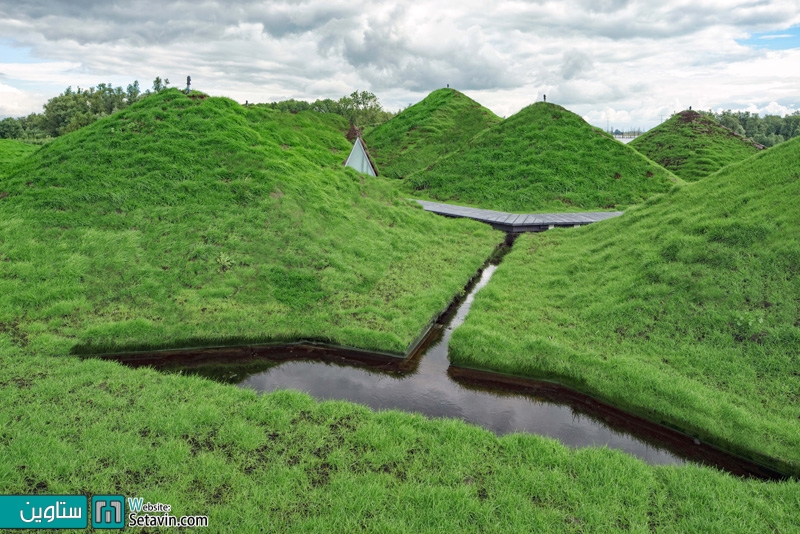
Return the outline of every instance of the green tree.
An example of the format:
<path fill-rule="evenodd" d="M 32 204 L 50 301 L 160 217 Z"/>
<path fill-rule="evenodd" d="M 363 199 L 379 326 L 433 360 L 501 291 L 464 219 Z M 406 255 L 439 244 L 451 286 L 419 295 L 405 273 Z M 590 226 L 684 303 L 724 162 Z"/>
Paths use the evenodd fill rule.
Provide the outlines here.
<path fill-rule="evenodd" d="M 170 82 L 168 78 L 166 78 L 163 80 L 157 76 L 153 82 L 153 92 L 158 93 L 168 88 Z"/>
<path fill-rule="evenodd" d="M 126 91 L 125 99 L 127 104 L 129 105 L 135 102 L 141 96 L 141 92 L 138 80 L 135 80 L 133 83 L 128 85 Z"/>
<path fill-rule="evenodd" d="M 61 94 L 49 100 L 44 106 L 44 112 L 42 116 L 41 126 L 45 133 L 51 136 L 57 136 L 74 131 L 93 122 L 102 117 L 113 113 L 128 106 L 127 93 L 120 87 L 114 87 L 110 84 L 102 83 L 88 89 L 77 88 L 74 92 L 70 86 Z"/>
<path fill-rule="evenodd" d="M 791 115 L 784 117 L 779 134 L 780 133 L 785 139 L 791 139 L 800 135 L 800 111 L 796 111 Z"/>
<path fill-rule="evenodd" d="M 268 107 L 284 112 L 291 112 L 295 113 L 312 109 L 312 105 L 306 101 L 300 100 L 291 99 L 283 101 L 268 103 Z"/>
<path fill-rule="evenodd" d="M 24 137 L 24 131 L 18 120 L 10 117 L 0 120 L 0 139 L 18 139 Z"/>
<path fill-rule="evenodd" d="M 266 104 L 259 104 L 278 110 L 286 112 L 296 112 L 309 110 L 321 113 L 333 113 L 341 115 L 361 129 L 365 126 L 381 124 L 395 115 L 383 109 L 377 97 L 372 93 L 365 91 L 356 91 L 337 100 L 329 99 L 318 99 L 312 103 L 301 100 L 292 99 Z"/>
<path fill-rule="evenodd" d="M 367 91 L 355 91 L 348 96 L 340 98 L 338 102 L 340 109 L 340 113 L 357 127 L 362 128 L 365 126 L 379 124 L 391 118 L 393 114 L 384 110 L 383 109 L 376 95 Z"/>
<path fill-rule="evenodd" d="M 29 139 L 43 138 L 47 136 L 42 126 L 43 120 L 43 115 L 38 113 L 32 113 L 27 116 L 17 119 L 24 132 L 23 137 Z"/>
<path fill-rule="evenodd" d="M 758 143 L 768 147 L 776 145 L 794 137 L 800 136 L 800 112 L 796 111 L 791 115 L 782 116 L 776 115 L 766 115 L 762 118 L 758 114 L 745 111 L 736 111 L 726 110 L 719 113 L 709 113 L 708 115 L 715 119 L 723 126 L 742 136 L 747 137 Z"/>
<path fill-rule="evenodd" d="M 324 113 L 329 113 L 342 114 L 342 110 L 340 105 L 338 101 L 329 98 L 327 99 L 317 100 L 311 105 L 311 109 L 317 112 Z"/>

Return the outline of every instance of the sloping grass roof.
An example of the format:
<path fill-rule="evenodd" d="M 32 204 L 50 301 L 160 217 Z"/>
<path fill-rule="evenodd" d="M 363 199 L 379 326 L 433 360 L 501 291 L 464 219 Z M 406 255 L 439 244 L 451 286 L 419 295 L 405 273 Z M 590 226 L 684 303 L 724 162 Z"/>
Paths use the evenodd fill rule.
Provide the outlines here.
<path fill-rule="evenodd" d="M 443 220 L 410 204 L 385 182 L 343 168 L 350 146 L 344 135 L 347 125 L 340 116 L 309 112 L 292 114 L 242 106 L 231 100 L 173 90 L 151 96 L 123 111 L 63 137 L 42 148 L 0 182 L 0 242 L 0 324 L 14 324 L 20 339 L 47 352 L 91 352 L 306 339 L 401 352 L 466 283 L 501 238 L 478 223 Z"/>
<path fill-rule="evenodd" d="M 365 141 L 382 174 L 391 178 L 401 178 L 428 167 L 441 157 L 456 150 L 479 132 L 501 121 L 494 113 L 455 89 L 446 88 L 434 91 L 420 102 L 404 110 L 395 117 L 366 134 Z"/>
<path fill-rule="evenodd" d="M 12 170 L 12 166 L 16 164 L 25 157 L 34 152 L 38 147 L 15 140 L 5 139 L 0 139 L 0 177 Z"/>
<path fill-rule="evenodd" d="M 457 364 L 522 375 L 553 378 L 746 455 L 764 458 L 800 474 L 800 227 L 800 143 L 799 139 L 781 144 L 696 183 L 674 188 L 617 218 L 578 229 L 521 236 L 487 287 L 478 293 L 466 322 L 452 336 L 450 356 Z"/>
<path fill-rule="evenodd" d="M 695 111 L 686 110 L 674 115 L 668 120 L 630 142 L 630 146 L 671 171 L 686 181 L 695 181 L 705 177 L 729 164 L 746 159 L 759 151 L 758 146 L 719 124 L 714 120 Z"/>
<path fill-rule="evenodd" d="M 677 181 L 673 175 L 598 129 L 591 126 L 577 115 L 555 104 L 539 102 L 525 108 L 516 114 L 475 137 L 455 153 L 440 160 L 429 169 L 415 174 L 403 182 L 408 191 L 433 199 L 519 213 L 535 211 L 582 211 L 604 209 L 617 209 L 641 202 L 653 194 L 665 192 Z"/>

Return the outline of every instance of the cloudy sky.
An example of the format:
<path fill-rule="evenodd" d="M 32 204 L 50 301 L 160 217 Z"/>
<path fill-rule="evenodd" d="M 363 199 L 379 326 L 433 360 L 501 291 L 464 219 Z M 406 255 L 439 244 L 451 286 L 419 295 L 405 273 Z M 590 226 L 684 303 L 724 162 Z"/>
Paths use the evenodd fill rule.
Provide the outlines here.
<path fill-rule="evenodd" d="M 173 85 L 183 86 L 189 74 L 196 89 L 244 102 L 265 102 L 289 98 L 337 98 L 356 89 L 374 91 L 386 108 L 396 110 L 418 101 L 431 91 L 449 84 L 505 117 L 544 95 L 599 126 L 650 128 L 674 111 L 685 109 L 739 109 L 782 115 L 800 109 L 800 0 L 673 0 L 657 1 L 599 0 L 480 2 L 469 0 L 436 0 L 359 2 L 351 0 L 193 2 L 89 0 L 0 0 L 0 118 L 40 111 L 44 102 L 70 86 L 88 87 L 103 82 L 124 86 L 136 79 L 146 88 L 156 76 L 169 78 Z"/>

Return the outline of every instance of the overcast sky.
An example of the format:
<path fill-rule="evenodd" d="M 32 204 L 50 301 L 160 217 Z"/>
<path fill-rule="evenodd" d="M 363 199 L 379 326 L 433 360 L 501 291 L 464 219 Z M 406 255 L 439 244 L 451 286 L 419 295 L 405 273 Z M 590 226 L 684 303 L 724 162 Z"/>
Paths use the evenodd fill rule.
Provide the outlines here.
<path fill-rule="evenodd" d="M 144 89 L 157 76 L 169 78 L 173 85 L 184 86 L 187 74 L 192 76 L 193 88 L 239 101 L 264 102 L 285 99 L 337 98 L 358 89 L 373 91 L 387 109 L 396 110 L 421 100 L 430 91 L 450 84 L 504 117 L 547 95 L 547 100 L 563 105 L 598 126 L 650 128 L 680 109 L 740 109 L 782 115 L 800 109 L 800 0 L 674 0 L 641 2 L 622 0 L 522 1 L 491 3 L 462 0 L 357 2 L 340 0 L 207 2 L 83 0 L 0 0 L 0 117 L 22 115 L 41 110 L 43 103 L 69 86 L 89 87 L 102 82 L 125 86 L 137 78 Z"/>

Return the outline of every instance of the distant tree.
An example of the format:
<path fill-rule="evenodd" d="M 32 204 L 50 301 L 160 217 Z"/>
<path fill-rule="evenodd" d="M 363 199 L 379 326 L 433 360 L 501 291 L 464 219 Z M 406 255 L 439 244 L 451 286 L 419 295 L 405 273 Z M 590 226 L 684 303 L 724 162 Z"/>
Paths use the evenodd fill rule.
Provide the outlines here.
<path fill-rule="evenodd" d="M 338 102 L 340 109 L 340 113 L 357 127 L 362 128 L 365 126 L 379 124 L 391 118 L 393 114 L 383 109 L 376 95 L 367 91 L 355 91 L 348 96 L 340 98 Z"/>
<path fill-rule="evenodd" d="M 27 116 L 18 118 L 17 120 L 24 132 L 23 137 L 26 139 L 37 139 L 47 137 L 42 126 L 43 120 L 43 114 L 32 113 Z"/>
<path fill-rule="evenodd" d="M 726 110 L 719 113 L 713 113 L 709 114 L 721 125 L 744 137 L 749 138 L 758 143 L 770 147 L 795 137 L 800 136 L 800 112 L 795 112 L 791 115 L 781 117 L 777 115 L 766 115 L 762 118 L 758 114 L 745 111 L 736 111 Z"/>
<path fill-rule="evenodd" d="M 745 134 L 744 128 L 741 125 L 736 117 L 729 111 L 716 115 L 712 113 L 711 116 L 712 118 L 716 118 L 721 125 L 741 135 Z"/>
<path fill-rule="evenodd" d="M 366 91 L 354 91 L 351 95 L 342 97 L 338 100 L 329 99 L 318 99 L 312 103 L 300 100 L 291 99 L 283 101 L 273 102 L 265 105 L 270 108 L 286 112 L 296 112 L 309 110 L 321 113 L 334 113 L 342 116 L 360 128 L 371 125 L 377 125 L 385 122 L 395 115 L 394 113 L 384 110 L 375 95 Z"/>
<path fill-rule="evenodd" d="M 50 99 L 43 107 L 43 113 L 33 113 L 25 117 L 7 119 L 0 122 L 0 138 L 7 136 L 15 136 L 26 139 L 40 139 L 59 136 L 86 126 L 102 117 L 116 112 L 151 94 L 157 93 L 167 89 L 170 83 L 166 78 L 156 77 L 153 82 L 152 90 L 141 91 L 138 80 L 130 84 L 124 89 L 105 83 L 87 89 L 67 87 L 62 94 Z M 394 114 L 383 109 L 376 96 L 368 91 L 356 91 L 349 95 L 338 100 L 326 99 L 319 99 L 312 103 L 294 99 L 260 105 L 283 111 L 296 112 L 310 110 L 322 113 L 335 113 L 346 117 L 360 127 L 379 124 L 390 119 Z"/>
<path fill-rule="evenodd" d="M 166 78 L 163 80 L 158 76 L 154 79 L 152 88 L 154 93 L 158 93 L 168 88 L 170 83 L 169 79 Z"/>
<path fill-rule="evenodd" d="M 126 107 L 139 97 L 138 82 L 133 82 L 125 92 L 121 87 L 114 87 L 110 84 L 102 83 L 88 89 L 67 87 L 63 93 L 49 100 L 44 106 L 44 111 L 37 126 L 47 135 L 55 137 L 78 129 L 91 123 L 104 116 L 109 115 Z"/>
<path fill-rule="evenodd" d="M 138 80 L 135 80 L 133 83 L 128 85 L 126 91 L 125 99 L 127 104 L 129 105 L 133 103 L 140 98 L 141 92 Z"/>
<path fill-rule="evenodd" d="M 8 117 L 0 121 L 0 139 L 18 139 L 24 137 L 24 131 L 18 120 Z"/>
<path fill-rule="evenodd" d="M 79 87 L 77 93 L 73 92 L 71 87 L 67 87 L 65 91 L 60 95 L 49 100 L 44 106 L 44 111 L 41 126 L 48 135 L 53 136 L 57 136 L 65 133 L 64 129 L 74 116 L 80 113 L 80 96 L 82 91 Z"/>
<path fill-rule="evenodd" d="M 306 101 L 291 99 L 283 101 L 275 102 L 268 104 L 270 108 L 285 112 L 291 112 L 295 113 L 312 109 L 312 105 Z"/>
<path fill-rule="evenodd" d="M 317 100 L 311 104 L 311 109 L 317 112 L 323 113 L 327 113 L 342 114 L 341 106 L 338 101 L 329 98 L 327 99 Z"/>
<path fill-rule="evenodd" d="M 773 133 L 769 134 L 758 133 L 753 137 L 753 141 L 766 147 L 771 147 L 781 143 L 785 141 L 784 137 Z"/>
<path fill-rule="evenodd" d="M 779 133 L 781 135 L 786 139 L 790 139 L 795 137 L 800 136 L 800 111 L 796 111 L 791 115 L 784 117 Z"/>

